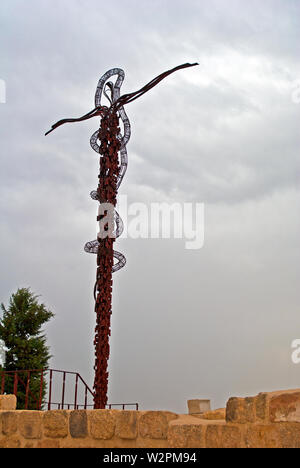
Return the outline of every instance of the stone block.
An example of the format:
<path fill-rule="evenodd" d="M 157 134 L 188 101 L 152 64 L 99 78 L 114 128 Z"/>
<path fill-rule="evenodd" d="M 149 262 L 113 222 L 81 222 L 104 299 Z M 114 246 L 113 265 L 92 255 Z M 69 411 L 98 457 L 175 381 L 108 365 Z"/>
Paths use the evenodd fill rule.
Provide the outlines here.
<path fill-rule="evenodd" d="M 18 414 L 19 422 L 19 429 L 22 436 L 26 439 L 40 439 L 42 436 L 42 416 L 41 412 L 35 411 L 22 411 Z"/>
<path fill-rule="evenodd" d="M 166 411 L 148 411 L 140 415 L 139 422 L 139 433 L 142 438 L 159 439 L 167 439 L 168 425 L 170 421 L 177 418 L 177 415 L 174 413 Z"/>
<path fill-rule="evenodd" d="M 245 444 L 247 448 L 281 448 L 281 437 L 279 427 L 274 427 L 274 425 L 253 424 L 248 426 L 245 437 Z"/>
<path fill-rule="evenodd" d="M 68 413 L 63 410 L 52 410 L 50 411 L 46 411 L 43 415 L 44 437 L 55 438 L 63 438 L 68 436 Z"/>
<path fill-rule="evenodd" d="M 116 424 L 116 415 L 115 417 L 116 410 L 106 410 L 90 410 L 87 412 L 89 421 L 90 431 L 90 435 L 95 439 L 101 439 L 105 440 L 110 439 L 114 436 Z"/>
<path fill-rule="evenodd" d="M 0 395 L 0 410 L 5 411 L 16 410 L 16 408 L 17 400 L 15 395 Z"/>
<path fill-rule="evenodd" d="M 226 407 L 226 421 L 229 422 L 236 423 L 240 424 L 251 423 L 255 422 L 256 415 L 255 410 L 255 397 L 239 398 L 233 397 L 228 400 Z"/>
<path fill-rule="evenodd" d="M 199 414 L 207 412 L 211 410 L 210 404 L 210 400 L 204 399 L 192 399 L 194 400 L 189 400 L 187 401 L 188 409 L 188 413 L 191 414 Z"/>
<path fill-rule="evenodd" d="M 60 448 L 60 443 L 58 440 L 52 439 L 44 439 L 40 441 L 39 440 L 37 447 L 38 448 Z"/>
<path fill-rule="evenodd" d="M 279 431 L 280 435 L 280 444 L 281 442 L 280 448 L 300 448 L 300 427 L 299 423 L 282 423 L 280 424 L 274 424 L 273 427 L 275 426 L 277 431 Z"/>
<path fill-rule="evenodd" d="M 14 436 L 10 437 L 6 437 L 2 439 L 0 439 L 0 448 L 19 448 L 21 447 L 21 443 L 19 437 L 17 436 Z"/>
<path fill-rule="evenodd" d="M 30 448 L 28 449 L 36 448 L 37 441 L 36 440 L 32 440 L 29 442 L 30 441 L 26 441 L 22 448 L 28 448 L 26 449 Z M 40 442 L 39 440 L 38 442 Z"/>
<path fill-rule="evenodd" d="M 192 424 L 175 424 L 170 426 L 168 432 L 168 443 L 170 448 L 205 448 L 204 431 L 204 425 L 200 424 L 190 425 Z"/>
<path fill-rule="evenodd" d="M 255 404 L 256 420 L 259 421 L 266 421 L 268 417 L 268 394 L 266 393 L 259 393 L 255 398 Z"/>
<path fill-rule="evenodd" d="M 221 428 L 222 426 L 212 424 L 214 425 L 208 425 L 206 429 L 205 440 L 205 447 L 210 449 L 217 448 L 221 448 Z"/>
<path fill-rule="evenodd" d="M 275 423 L 280 422 L 300 422 L 300 391 L 293 392 L 284 392 L 271 396 L 269 403 L 269 417 L 270 421 Z"/>
<path fill-rule="evenodd" d="M 137 411 L 121 411 L 116 414 L 116 427 L 115 436 L 124 439 L 136 439 L 138 431 L 137 422 L 138 418 L 137 417 L 138 414 Z"/>
<path fill-rule="evenodd" d="M 193 414 L 193 416 L 199 418 L 199 419 L 212 420 L 225 420 L 226 416 L 226 409 L 224 408 L 220 409 L 218 409 L 206 412 L 202 414 Z"/>
<path fill-rule="evenodd" d="M 87 412 L 84 410 L 74 410 L 70 412 L 69 425 L 69 429 L 71 437 L 76 438 L 82 438 L 86 437 L 88 433 L 87 428 Z"/>
<path fill-rule="evenodd" d="M 221 427 L 221 448 L 241 448 L 242 439 L 241 428 L 237 426 L 225 425 Z"/>
<path fill-rule="evenodd" d="M 9 436 L 16 433 L 18 429 L 18 415 L 16 411 L 10 411 L 6 412 L 2 412 L 2 430 L 3 434 Z"/>

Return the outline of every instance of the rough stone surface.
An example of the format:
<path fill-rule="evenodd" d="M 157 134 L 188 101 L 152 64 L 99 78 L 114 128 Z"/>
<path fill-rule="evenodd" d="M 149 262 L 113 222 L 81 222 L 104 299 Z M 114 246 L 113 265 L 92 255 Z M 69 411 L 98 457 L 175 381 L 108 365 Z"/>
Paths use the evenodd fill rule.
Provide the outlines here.
<path fill-rule="evenodd" d="M 226 409 L 224 408 L 220 409 L 218 409 L 206 412 L 202 414 L 196 414 L 192 415 L 200 419 L 213 420 L 225 420 L 226 416 Z"/>
<path fill-rule="evenodd" d="M 16 408 L 17 400 L 15 395 L 0 395 L 0 410 L 10 411 L 11 410 L 16 410 Z"/>
<path fill-rule="evenodd" d="M 41 411 L 0 411 L 0 448 L 143 448 L 288 448 L 300 448 L 300 430 L 299 411 L 300 389 L 267 393 L 261 393 L 255 397 L 233 398 L 228 401 L 226 412 L 226 420 L 214 419 L 218 414 L 213 411 L 206 415 L 178 415 L 165 411 L 70 410 Z M 224 414 L 224 410 L 218 410 L 220 418 Z"/>
<path fill-rule="evenodd" d="M 245 438 L 245 444 L 247 448 L 254 448 L 258 447 L 271 448 L 281 448 L 281 439 L 279 429 L 278 427 L 274 427 L 274 425 L 268 425 L 256 424 L 254 425 L 250 425 L 247 430 Z"/>
<path fill-rule="evenodd" d="M 299 423 L 282 423 L 280 424 L 276 424 L 276 430 L 279 431 L 281 444 L 281 448 L 300 448 L 300 427 Z"/>
<path fill-rule="evenodd" d="M 116 436 L 123 439 L 136 439 L 138 431 L 137 422 L 137 411 L 123 411 L 117 413 L 116 420 Z"/>
<path fill-rule="evenodd" d="M 52 439 L 43 439 L 43 440 L 38 442 L 37 448 L 60 448 L 60 443 L 58 440 Z"/>
<path fill-rule="evenodd" d="M 240 448 L 242 445 L 242 439 L 241 428 L 237 426 L 224 425 L 221 429 L 221 447 L 224 448 Z"/>
<path fill-rule="evenodd" d="M 187 401 L 188 409 L 189 414 L 201 414 L 207 412 L 211 410 L 210 404 L 210 400 L 204 399 L 193 399 Z"/>
<path fill-rule="evenodd" d="M 21 443 L 19 437 L 15 436 L 11 436 L 13 437 L 8 437 L 1 439 L 0 440 L 0 448 L 19 448 L 21 447 Z"/>
<path fill-rule="evenodd" d="M 18 428 L 18 415 L 16 411 L 10 411 L 6 412 L 2 412 L 2 430 L 3 434 L 9 436 L 16 433 Z"/>
<path fill-rule="evenodd" d="M 234 398 L 229 399 L 227 403 L 226 410 L 226 422 L 232 422 L 242 424 L 255 422 L 256 415 L 255 410 L 255 397 L 239 398 Z"/>
<path fill-rule="evenodd" d="M 243 398 L 231 397 L 228 401 L 226 407 L 226 421 L 229 422 L 235 422 L 241 419 L 241 414 L 243 413 Z"/>
<path fill-rule="evenodd" d="M 232 423 L 244 424 L 248 423 L 289 422 L 300 422 L 300 390 L 292 390 L 264 393 L 260 393 L 255 397 L 237 398 L 235 397 L 228 400 L 226 408 L 226 421 Z"/>
<path fill-rule="evenodd" d="M 36 445 L 36 441 L 26 441 L 22 448 L 34 448 L 38 445 Z M 39 442 L 40 444 L 40 441 Z"/>
<path fill-rule="evenodd" d="M 168 433 L 168 443 L 170 448 L 205 448 L 204 433 L 205 426 L 200 423 L 196 425 L 179 424 L 177 425 L 170 425 Z"/>
<path fill-rule="evenodd" d="M 105 440 L 110 439 L 114 436 L 116 423 L 115 410 L 89 410 L 88 415 L 90 427 L 90 432 L 91 436 L 95 439 L 101 439 Z"/>
<path fill-rule="evenodd" d="M 70 412 L 69 427 L 71 437 L 76 438 L 83 438 L 87 436 L 87 415 L 86 411 L 82 410 L 75 410 Z"/>
<path fill-rule="evenodd" d="M 221 426 L 219 425 L 210 425 L 206 428 L 205 441 L 205 447 L 210 449 L 215 448 L 222 448 L 221 439 Z"/>
<path fill-rule="evenodd" d="M 259 421 L 264 421 L 267 419 L 268 415 L 268 409 L 267 407 L 268 397 L 266 393 L 260 393 L 255 399 L 255 403 L 256 419 Z"/>
<path fill-rule="evenodd" d="M 67 437 L 68 433 L 68 416 L 66 411 L 62 410 L 53 410 L 45 412 L 43 416 L 44 434 L 45 437 L 54 438 L 62 438 Z"/>
<path fill-rule="evenodd" d="M 19 429 L 22 436 L 26 439 L 40 439 L 42 436 L 42 416 L 41 412 L 37 411 L 22 411 L 19 415 Z"/>
<path fill-rule="evenodd" d="M 300 392 L 296 392 L 294 393 L 283 393 L 277 396 L 271 397 L 269 404 L 269 416 L 271 422 L 300 422 Z"/>
<path fill-rule="evenodd" d="M 167 439 L 160 439 L 142 438 L 138 438 L 136 447 L 141 448 L 167 448 L 169 447 Z"/>
<path fill-rule="evenodd" d="M 140 436 L 144 438 L 161 439 L 167 439 L 168 425 L 170 421 L 177 418 L 177 416 L 175 413 L 158 411 L 148 411 L 141 415 L 139 422 L 139 432 Z"/>
<path fill-rule="evenodd" d="M 254 423 L 256 419 L 255 401 L 255 397 L 246 397 L 245 400 L 245 404 L 244 408 L 245 412 L 245 418 L 247 423 Z"/>

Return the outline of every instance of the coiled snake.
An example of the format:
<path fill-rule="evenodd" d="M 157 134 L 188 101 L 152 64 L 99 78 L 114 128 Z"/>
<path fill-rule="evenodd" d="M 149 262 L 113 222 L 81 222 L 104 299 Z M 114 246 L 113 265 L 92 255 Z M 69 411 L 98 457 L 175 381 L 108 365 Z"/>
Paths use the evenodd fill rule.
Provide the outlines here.
<path fill-rule="evenodd" d="M 120 88 L 124 79 L 124 71 L 118 68 L 111 69 L 101 77 L 98 83 L 95 96 L 95 108 L 91 111 L 78 119 L 63 119 L 53 125 L 46 135 L 64 123 L 86 120 L 95 116 L 101 116 L 100 127 L 90 138 L 90 144 L 94 151 L 100 155 L 100 168 L 98 189 L 90 193 L 91 199 L 99 201 L 99 207 L 103 208 L 107 202 L 114 207 L 114 220 L 115 230 L 112 237 L 103 238 L 99 234 L 97 239 L 86 243 L 84 248 L 86 252 L 97 254 L 97 277 L 94 290 L 96 318 L 95 337 L 94 341 L 95 351 L 94 409 L 105 408 L 107 402 L 109 345 L 111 308 L 112 300 L 112 273 L 125 266 L 126 260 L 122 253 L 113 250 L 114 239 L 120 236 L 123 230 L 123 223 L 115 208 L 118 189 L 126 172 L 128 162 L 126 146 L 129 140 L 131 132 L 129 121 L 124 109 L 124 105 L 140 97 L 166 77 L 177 70 L 197 65 L 186 63 L 163 73 L 152 80 L 138 91 L 120 96 Z M 101 105 L 102 93 L 111 102 L 109 107 Z M 108 80 L 114 75 L 118 75 L 115 84 Z M 124 129 L 123 135 L 119 127 L 119 119 L 121 119 Z M 102 220 L 105 215 L 101 214 L 99 209 L 98 221 Z M 105 219 L 104 232 L 107 228 L 107 223 Z M 113 262 L 114 257 L 118 262 Z"/>
<path fill-rule="evenodd" d="M 120 97 L 120 89 L 125 75 L 123 70 L 118 68 L 114 68 L 105 73 L 100 79 L 97 86 L 95 97 L 95 108 L 102 107 L 101 102 L 102 94 L 105 95 L 112 105 L 115 104 Z M 117 182 L 117 190 L 119 189 L 127 168 L 128 162 L 128 158 L 126 146 L 130 138 L 131 132 L 130 123 L 123 106 L 118 108 L 118 114 L 122 121 L 124 129 L 123 135 L 120 133 L 117 137 L 120 142 L 120 164 Z M 112 272 L 118 271 L 120 269 L 126 264 L 126 259 L 124 255 L 114 249 L 113 256 L 117 259 L 117 263 L 114 264 L 112 268 Z M 100 154 L 99 135 L 99 129 L 91 136 L 90 143 L 92 148 L 96 153 Z M 89 253 L 97 254 L 99 244 L 98 239 L 85 243 L 84 250 Z M 117 211 L 115 210 L 115 216 L 116 229 L 114 235 L 116 239 L 123 233 L 123 223 Z M 89 194 L 93 200 L 99 200 L 98 191 L 94 190 Z M 117 75 L 117 79 L 114 85 L 111 81 L 107 82 L 113 75 Z M 111 95 L 109 96 L 106 91 L 107 86 Z"/>

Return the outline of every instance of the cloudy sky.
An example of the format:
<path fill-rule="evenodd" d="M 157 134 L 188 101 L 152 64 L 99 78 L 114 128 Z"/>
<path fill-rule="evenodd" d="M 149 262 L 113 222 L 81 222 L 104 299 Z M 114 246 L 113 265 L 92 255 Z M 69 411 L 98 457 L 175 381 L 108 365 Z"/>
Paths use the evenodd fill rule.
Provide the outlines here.
<path fill-rule="evenodd" d="M 95 321 L 93 297 L 96 258 L 83 252 L 84 243 L 96 237 L 96 203 L 90 199 L 89 192 L 97 187 L 97 155 L 89 148 L 89 138 L 99 125 L 97 119 L 62 127 L 45 138 L 44 134 L 59 118 L 80 116 L 92 109 L 98 78 L 111 67 L 124 68 L 126 76 L 121 93 L 134 92 L 159 73 L 185 62 L 199 62 L 199 66 L 173 74 L 126 109 L 132 125 L 132 135 L 128 147 L 129 166 L 119 193 L 128 197 L 128 203 L 189 202 L 205 204 L 205 243 L 201 250 L 186 250 L 184 239 L 119 239 L 116 248 L 127 256 L 127 266 L 114 275 L 109 402 L 138 401 L 143 409 L 165 409 L 185 413 L 187 398 L 211 398 L 213 407 L 223 407 L 229 396 L 244 396 L 277 389 L 300 387 L 300 366 L 291 362 L 291 341 L 300 337 L 300 312 L 299 271 L 300 267 L 299 162 L 300 71 L 299 60 L 300 0 L 115 0 L 3 0 L 0 7 L 1 83 L 6 85 L 6 103 L 0 102 L 1 168 L 0 172 L 1 258 L 0 300 L 6 303 L 16 288 L 30 286 L 56 315 L 46 329 L 52 354 L 51 367 L 78 372 L 93 386 L 93 336 Z"/>

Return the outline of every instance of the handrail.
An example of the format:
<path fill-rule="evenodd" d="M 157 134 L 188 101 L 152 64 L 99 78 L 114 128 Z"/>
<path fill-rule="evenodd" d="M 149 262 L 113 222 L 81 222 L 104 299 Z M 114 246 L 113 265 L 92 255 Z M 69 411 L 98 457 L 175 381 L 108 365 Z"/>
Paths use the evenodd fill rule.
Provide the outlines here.
<path fill-rule="evenodd" d="M 13 393 L 17 396 L 19 383 L 23 385 L 25 392 L 25 409 L 28 409 L 29 396 L 37 402 L 36 407 L 38 410 L 42 410 L 43 402 L 43 390 L 48 384 L 48 396 L 44 405 L 51 411 L 51 407 L 55 406 L 59 409 L 64 409 L 65 407 L 68 409 L 78 409 L 82 408 L 86 409 L 90 407 L 94 408 L 94 403 L 90 404 L 88 401 L 90 396 L 94 401 L 94 393 L 78 372 L 68 371 L 59 369 L 45 368 L 43 369 L 29 369 L 7 370 L 0 370 L 0 394 L 4 394 L 5 386 L 6 376 L 13 375 Z M 52 401 L 54 378 L 55 373 L 62 373 L 61 402 Z M 72 403 L 65 401 L 66 388 L 68 375 L 75 375 L 74 398 L 74 402 Z M 35 374 L 40 372 L 39 389 L 38 395 L 34 395 L 29 387 L 32 380 L 32 374 Z M 135 406 L 136 410 L 138 410 L 138 403 L 112 403 L 105 405 L 110 409 L 113 407 L 122 407 L 123 411 L 127 406 Z M 83 404 L 78 402 L 79 384 L 83 384 L 83 396 L 84 402 Z M 21 378 L 20 374 L 26 374 L 27 377 Z M 56 389 L 58 388 L 56 384 Z"/>
<path fill-rule="evenodd" d="M 94 396 L 94 393 L 89 387 L 79 373 L 76 373 L 76 374 L 88 390 L 89 390 L 90 394 Z"/>

